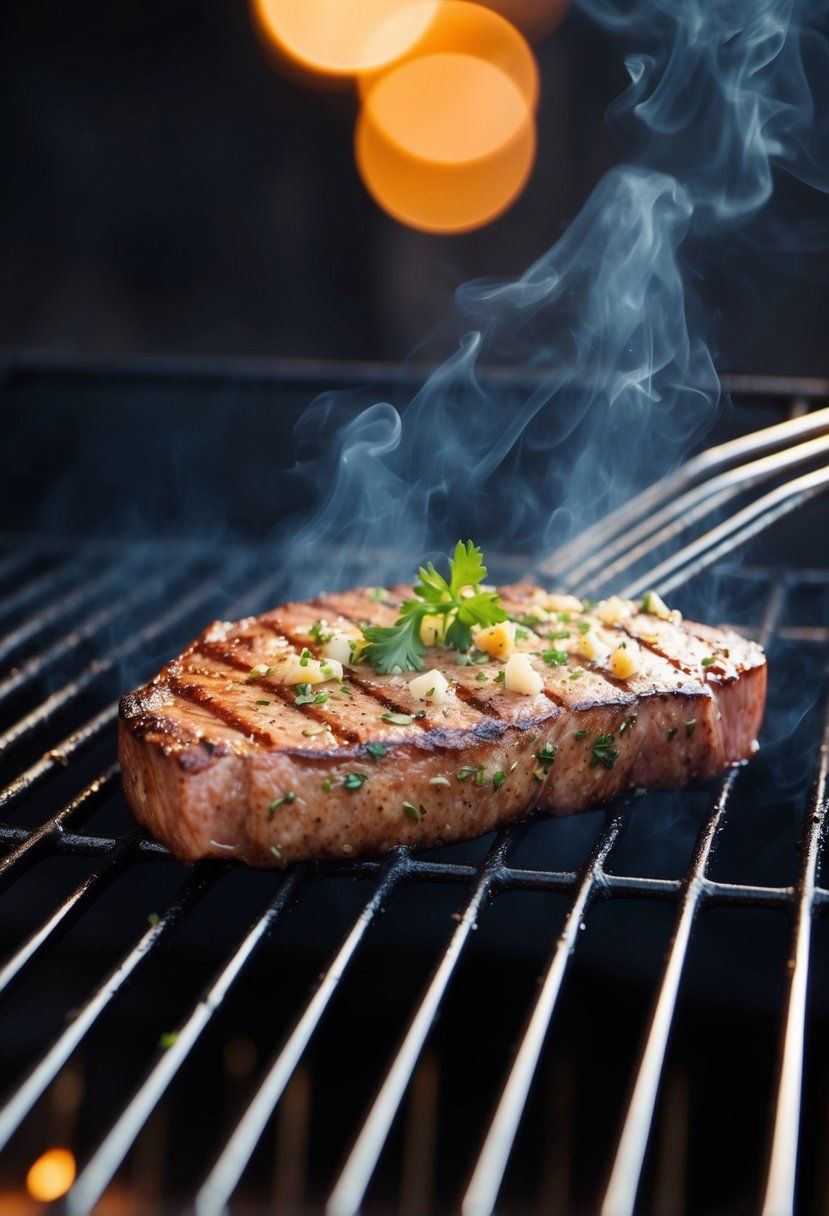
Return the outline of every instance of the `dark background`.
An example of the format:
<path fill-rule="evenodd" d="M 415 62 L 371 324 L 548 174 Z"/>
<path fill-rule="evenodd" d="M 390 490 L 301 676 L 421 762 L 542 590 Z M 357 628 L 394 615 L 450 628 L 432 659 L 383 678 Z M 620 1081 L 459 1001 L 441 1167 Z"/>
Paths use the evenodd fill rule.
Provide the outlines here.
<path fill-rule="evenodd" d="M 628 49 L 575 12 L 536 48 L 542 75 L 538 162 L 528 189 L 508 214 L 477 233 L 448 237 L 412 232 L 381 213 L 360 184 L 350 148 L 356 104 L 350 88 L 315 90 L 281 77 L 266 60 L 243 0 L 121 0 L 116 3 L 7 0 L 0 8 L 0 347 L 79 354 L 183 355 L 400 360 L 452 316 L 452 292 L 472 276 L 515 277 L 554 242 L 608 166 L 626 155 L 624 143 L 605 126 L 605 109 L 626 85 L 623 57 Z M 763 230 L 747 225 L 714 252 L 693 251 L 693 283 L 702 293 L 720 366 L 733 370 L 827 374 L 826 265 L 820 259 L 762 252 Z M 777 201 L 798 215 L 823 213 L 824 199 L 781 182 Z"/>

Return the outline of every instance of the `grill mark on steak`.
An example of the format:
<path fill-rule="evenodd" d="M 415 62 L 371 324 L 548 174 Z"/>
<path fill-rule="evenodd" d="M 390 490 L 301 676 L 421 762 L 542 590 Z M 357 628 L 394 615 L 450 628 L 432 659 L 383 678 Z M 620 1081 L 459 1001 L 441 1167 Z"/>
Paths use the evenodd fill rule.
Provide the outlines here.
<path fill-rule="evenodd" d="M 333 629 L 358 622 L 392 623 L 399 610 L 359 590 L 282 607 L 261 617 L 214 625 L 145 687 L 123 698 L 119 745 L 126 797 L 136 817 L 186 860 L 232 852 L 253 865 L 273 866 L 304 858 L 376 853 L 398 844 L 416 847 L 478 835 L 527 814 L 535 806 L 557 814 L 584 809 L 635 785 L 671 786 L 709 776 L 750 756 L 762 713 L 766 673 L 760 648 L 729 633 L 637 615 L 619 635 L 638 638 L 643 661 L 640 672 L 623 682 L 573 654 L 563 666 L 546 666 L 537 656 L 532 660 L 544 682 L 537 696 L 518 695 L 493 682 L 502 664 L 458 665 L 451 650 L 427 648 L 423 664 L 452 676 L 455 691 L 445 708 L 417 700 L 406 690 L 413 673 L 380 677 L 367 665 L 344 676 L 350 698 L 333 681 L 314 687 L 330 692 L 324 704 L 296 707 L 295 692 L 268 675 L 249 684 L 239 674 L 305 644 L 319 652 L 308 631 L 321 615 Z M 512 587 L 501 592 L 505 609 L 516 617 L 537 592 Z M 385 705 L 408 716 L 402 726 L 381 721 Z M 700 660 L 715 649 L 723 671 L 712 672 Z M 252 711 L 254 698 L 270 698 L 262 718 Z M 294 798 L 274 815 L 271 804 L 289 792 Z M 306 739 L 308 723 L 332 728 Z M 365 749 L 368 742 L 384 745 L 380 758 Z M 542 636 L 558 628 L 552 619 L 536 631 Z M 412 818 L 405 806 L 424 808 Z M 185 685 L 193 701 L 178 693 Z M 424 719 L 410 716 L 422 706 Z M 348 781 L 359 770 L 363 782 Z"/>
<path fill-rule="evenodd" d="M 274 742 L 273 734 L 262 730 L 225 703 L 217 701 L 203 686 L 192 683 L 170 672 L 167 677 L 171 689 L 178 696 L 207 710 L 217 719 L 247 737 L 266 746 L 272 746 Z M 204 739 L 200 737 L 199 742 L 203 743 Z"/>

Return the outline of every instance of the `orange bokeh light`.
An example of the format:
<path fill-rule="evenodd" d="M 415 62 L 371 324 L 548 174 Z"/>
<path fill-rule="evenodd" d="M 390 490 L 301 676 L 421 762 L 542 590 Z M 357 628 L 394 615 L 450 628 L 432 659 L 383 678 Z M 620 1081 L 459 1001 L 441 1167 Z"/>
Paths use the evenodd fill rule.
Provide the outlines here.
<path fill-rule="evenodd" d="M 261 33 L 285 57 L 315 72 L 339 76 L 352 76 L 363 71 L 374 71 L 401 56 L 424 35 L 439 8 L 440 0 L 360 0 L 356 4 L 341 0 L 251 0 L 254 19 Z"/>
<path fill-rule="evenodd" d="M 391 14 L 376 32 L 380 45 L 396 43 L 402 45 L 402 35 L 396 32 L 399 23 L 406 21 L 410 29 L 419 14 L 422 33 L 399 54 L 389 68 L 395 72 L 405 63 L 428 56 L 454 53 L 480 59 L 497 68 L 512 80 L 532 109 L 536 109 L 539 92 L 539 75 L 534 55 L 526 40 L 510 22 L 489 8 L 463 0 L 441 0 L 438 5 L 422 0 L 403 11 Z M 363 70 L 358 81 L 361 94 L 365 98 L 384 75 L 382 68 L 377 71 Z"/>
<path fill-rule="evenodd" d="M 478 2 L 499 13 L 518 28 L 527 37 L 534 40 L 542 38 L 553 31 L 562 21 L 570 6 L 571 0 L 478 0 Z"/>
<path fill-rule="evenodd" d="M 531 108 L 514 80 L 497 66 L 471 55 L 441 54 L 408 60 L 378 80 L 366 99 L 355 132 L 355 155 L 364 184 L 383 209 L 408 225 L 430 232 L 460 232 L 481 226 L 503 212 L 518 196 L 530 174 L 535 154 L 535 124 Z"/>
<path fill-rule="evenodd" d="M 51 1148 L 33 1163 L 28 1172 L 26 1182 L 28 1191 L 32 1198 L 41 1202 L 51 1202 L 63 1196 L 73 1184 L 76 1174 L 76 1164 L 74 1156 L 69 1150 L 62 1148 Z"/>

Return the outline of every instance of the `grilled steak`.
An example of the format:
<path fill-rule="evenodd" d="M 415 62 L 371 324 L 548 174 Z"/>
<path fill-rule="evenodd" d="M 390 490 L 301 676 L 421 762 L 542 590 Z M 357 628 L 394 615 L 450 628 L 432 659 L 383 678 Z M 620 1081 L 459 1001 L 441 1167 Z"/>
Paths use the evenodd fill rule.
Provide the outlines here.
<path fill-rule="evenodd" d="M 392 625 L 410 588 L 361 589 L 296 603 L 235 623 L 214 623 L 151 682 L 122 699 L 119 747 L 126 798 L 136 818 L 180 858 L 235 857 L 257 866 L 280 866 L 300 859 L 375 854 L 398 844 L 424 846 L 470 838 L 526 815 L 535 808 L 558 814 L 585 810 L 630 787 L 680 787 L 711 776 L 752 755 L 764 708 L 767 669 L 761 648 L 731 632 L 696 625 L 671 614 L 620 601 L 585 613 L 577 602 L 522 584 L 500 589 L 502 606 L 519 625 L 513 636 L 544 686 L 536 693 L 511 692 L 504 664 L 484 651 L 427 647 L 423 666 L 450 679 L 448 691 L 409 687 L 414 672 L 378 676 L 367 662 L 345 668 L 342 678 L 309 684 L 296 680 L 296 662 L 317 673 L 329 635 L 358 638 L 360 624 Z M 631 668 L 623 679 L 607 657 L 611 651 Z M 591 659 L 591 638 L 602 651 Z"/>

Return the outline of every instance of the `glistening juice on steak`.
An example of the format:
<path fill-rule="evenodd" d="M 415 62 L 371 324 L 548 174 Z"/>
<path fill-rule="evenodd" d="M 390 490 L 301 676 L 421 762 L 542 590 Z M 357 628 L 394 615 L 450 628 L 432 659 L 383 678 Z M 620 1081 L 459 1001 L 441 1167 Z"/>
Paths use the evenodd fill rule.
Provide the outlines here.
<path fill-rule="evenodd" d="M 630 788 L 681 787 L 707 778 L 753 755 L 765 705 L 766 663 L 762 648 L 731 631 L 686 621 L 651 591 L 640 603 L 613 597 L 593 604 L 526 584 L 487 588 L 480 551 L 470 542 L 456 546 L 447 579 L 427 564 L 414 586 L 354 589 L 291 604 L 236 622 L 215 622 L 149 683 L 121 699 L 119 750 L 126 799 L 135 817 L 186 862 L 218 855 L 269 868 L 304 859 L 374 855 L 399 844 L 422 847 L 472 838 L 538 810 L 560 815 L 588 809 Z"/>

